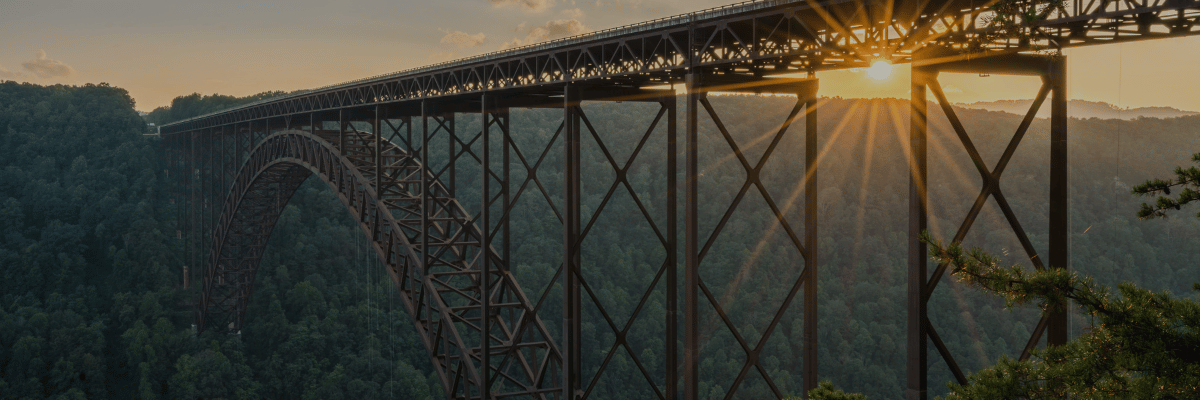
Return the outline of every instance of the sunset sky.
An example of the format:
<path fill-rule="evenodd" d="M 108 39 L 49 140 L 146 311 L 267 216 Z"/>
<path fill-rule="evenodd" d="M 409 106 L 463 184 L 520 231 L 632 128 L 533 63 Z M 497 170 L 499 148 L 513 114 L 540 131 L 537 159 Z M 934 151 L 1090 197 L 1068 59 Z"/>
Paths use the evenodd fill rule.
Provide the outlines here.
<path fill-rule="evenodd" d="M 0 80 L 77 84 L 106 82 L 129 90 L 142 111 L 169 104 L 171 98 L 195 92 L 243 96 L 265 91 L 306 89 L 406 69 L 535 42 L 728 4 L 730 0 L 449 0 L 428 1 L 346 0 L 337 2 L 317 1 L 214 0 L 195 2 L 152 0 L 0 0 Z M 1200 82 L 1189 78 L 1200 63 L 1200 37 L 1069 49 L 1069 97 L 1110 103 L 1126 107 L 1168 106 L 1200 112 Z M 1031 98 L 1036 92 L 1036 79 L 959 74 L 942 79 L 952 101 L 965 102 Z M 900 68 L 887 81 L 868 79 L 864 71 L 837 71 L 820 73 L 822 96 L 908 98 L 908 69 Z"/>

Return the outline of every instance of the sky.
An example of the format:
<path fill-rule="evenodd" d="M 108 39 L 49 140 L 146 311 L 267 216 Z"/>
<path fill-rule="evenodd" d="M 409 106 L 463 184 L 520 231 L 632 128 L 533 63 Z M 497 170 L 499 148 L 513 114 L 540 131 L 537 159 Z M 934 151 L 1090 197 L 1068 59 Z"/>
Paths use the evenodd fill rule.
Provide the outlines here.
<path fill-rule="evenodd" d="M 244 96 L 266 91 L 307 89 L 412 68 L 526 44 L 724 5 L 733 0 L 340 0 L 217 0 L 197 1 L 153 0 L 0 0 L 0 80 L 26 81 L 41 84 L 78 84 L 104 82 L 127 89 L 143 112 L 169 104 L 173 97 L 194 93 Z M 1194 66 L 1200 65 L 1200 36 L 1065 50 L 1069 69 L 1068 98 L 1107 102 L 1124 107 L 1168 106 L 1200 112 L 1200 80 L 1192 79 Z M 966 102 L 1032 98 L 1037 93 L 1038 79 L 946 73 L 941 80 L 951 101 Z M 875 80 L 860 70 L 819 72 L 821 96 L 908 98 L 908 69 L 900 65 L 889 79 Z"/>

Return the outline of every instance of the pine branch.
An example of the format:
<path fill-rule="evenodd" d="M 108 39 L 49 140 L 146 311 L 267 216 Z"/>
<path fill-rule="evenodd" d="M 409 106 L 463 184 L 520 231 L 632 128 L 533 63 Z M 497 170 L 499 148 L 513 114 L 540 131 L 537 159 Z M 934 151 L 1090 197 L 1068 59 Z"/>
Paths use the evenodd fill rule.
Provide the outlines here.
<path fill-rule="evenodd" d="M 1173 180 L 1155 179 L 1148 180 L 1143 183 L 1132 188 L 1131 192 L 1136 195 L 1143 196 L 1158 196 L 1154 205 L 1143 203 L 1137 214 L 1140 219 L 1159 218 L 1166 218 L 1169 212 L 1181 210 L 1182 206 L 1200 199 L 1200 191 L 1195 190 L 1200 187 L 1200 169 L 1194 166 L 1189 168 L 1177 167 L 1174 172 L 1176 176 Z M 1173 188 L 1183 188 L 1176 198 L 1169 197 Z M 1200 152 L 1192 157 L 1193 162 L 1200 164 Z M 1200 212 L 1196 215 L 1200 219 Z"/>
<path fill-rule="evenodd" d="M 1162 399 L 1181 398 L 1194 390 L 1195 383 L 1200 380 L 1200 303 L 1191 298 L 1176 298 L 1165 292 L 1155 293 L 1127 283 L 1119 285 L 1115 296 L 1106 288 L 1095 284 L 1091 278 L 1055 268 L 1032 272 L 1019 266 L 1001 266 L 997 258 L 977 248 L 965 253 L 956 242 L 944 247 L 926 232 L 921 239 L 930 246 L 931 259 L 952 266 L 951 275 L 970 285 L 1005 298 L 1007 307 L 1036 302 L 1043 310 L 1063 310 L 1073 301 L 1082 313 L 1094 317 L 1097 323 L 1082 336 L 1063 345 L 1033 350 L 1030 360 L 1022 361 L 1003 358 L 993 367 L 969 375 L 971 386 L 951 385 L 951 399 L 1009 399 L 1016 398 L 1061 399 L 1153 398 Z M 1200 283 L 1193 288 L 1200 292 Z"/>

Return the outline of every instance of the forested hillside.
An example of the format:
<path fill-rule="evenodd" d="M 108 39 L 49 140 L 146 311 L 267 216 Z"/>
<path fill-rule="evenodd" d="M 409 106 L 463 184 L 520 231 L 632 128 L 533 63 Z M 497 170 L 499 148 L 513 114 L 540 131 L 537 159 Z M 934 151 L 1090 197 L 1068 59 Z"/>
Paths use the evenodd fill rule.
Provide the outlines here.
<path fill-rule="evenodd" d="M 0 83 L 0 230 L 5 237 L 0 249 L 0 398 L 439 398 L 442 392 L 417 335 L 372 251 L 335 194 L 314 178 L 305 184 L 285 209 L 258 272 L 255 292 L 242 335 L 193 334 L 188 303 L 194 293 L 182 291 L 182 243 L 175 238 L 177 212 L 164 189 L 157 139 L 148 135 L 126 92 L 106 86 L 46 87 Z M 825 99 L 820 110 L 820 374 L 844 388 L 880 399 L 902 397 L 904 373 L 907 177 L 902 141 L 907 140 L 908 101 Z M 584 226 L 595 221 L 584 242 L 585 380 L 611 355 L 593 398 L 656 398 L 634 359 L 662 386 L 666 283 L 655 284 L 642 307 L 637 306 L 666 257 L 658 233 L 665 229 L 665 139 L 662 126 L 637 150 L 655 109 L 643 104 L 588 103 L 584 107 L 601 143 L 586 134 L 583 145 Z M 1123 280 L 1184 295 L 1197 279 L 1197 224 L 1188 217 L 1141 223 L 1133 216 L 1141 199 L 1132 199 L 1127 186 L 1167 174 L 1200 148 L 1200 116 L 1167 119 L 1070 120 L 1071 266 L 1110 284 Z M 803 264 L 756 188 L 751 188 L 703 260 L 701 276 L 742 337 L 753 344 L 762 336 Z M 555 136 L 561 110 L 512 110 L 512 136 L 522 155 L 511 157 L 512 180 L 519 185 L 550 143 L 536 174 L 543 185 L 526 184 L 513 209 L 512 270 L 533 301 L 547 291 L 541 315 L 554 334 L 560 327 L 561 289 L 551 281 L 561 257 L 562 138 Z M 929 304 L 932 321 L 964 369 L 977 370 L 1005 354 L 1018 354 L 1038 317 L 1032 310 L 1005 312 L 1000 300 L 946 280 Z M 943 117 L 933 112 L 930 152 L 933 233 L 952 236 L 979 191 L 979 176 Z M 1037 249 L 1045 251 L 1048 122 L 1037 120 L 1004 175 L 1001 187 Z M 747 175 L 711 123 L 701 119 L 701 238 L 704 242 L 743 186 Z M 784 97 L 713 96 L 713 105 L 753 165 L 792 104 Z M 723 398 L 746 356 L 703 297 L 701 386 L 706 398 Z M 764 185 L 796 230 L 803 230 L 799 183 L 804 171 L 799 125 L 778 146 L 761 174 Z M 766 374 L 786 393 L 799 393 L 802 319 L 799 297 L 782 316 L 761 356 Z M 963 109 L 960 115 L 988 164 L 993 166 L 1020 120 L 1015 114 Z M 1018 261 L 1025 257 L 995 204 L 989 203 L 966 241 Z M 157 113 L 159 123 L 206 113 L 246 99 L 192 95 Z M 478 209 L 479 164 L 463 159 L 457 167 L 457 195 L 468 209 Z M 751 369 L 736 398 L 770 398 L 770 390 L 757 369 Z M 935 392 L 952 377 L 934 353 L 930 381 Z M 609 164 L 623 165 L 636 152 L 626 178 L 604 201 L 617 178 Z M 459 115 L 459 132 L 478 131 L 478 115 Z M 432 165 L 445 165 L 447 145 L 431 146 Z M 627 347 L 612 345 L 630 317 Z M 1088 321 L 1075 319 L 1071 328 L 1080 330 Z"/>
<path fill-rule="evenodd" d="M 144 117 L 147 122 L 157 125 L 162 125 L 242 105 L 265 99 L 287 94 L 287 92 L 279 91 L 269 91 L 249 96 L 239 97 L 218 94 L 208 95 L 203 95 L 196 93 L 189 95 L 176 97 L 170 106 L 159 107 L 151 111 Z"/>
<path fill-rule="evenodd" d="M 177 212 L 164 189 L 158 140 L 146 134 L 146 123 L 134 110 L 134 103 L 125 90 L 102 85 L 44 87 L 6 82 L 0 84 L 0 215 L 0 272 L 0 399 L 48 398 L 83 399 L 314 398 L 381 398 L 424 399 L 440 393 L 440 385 L 429 386 L 428 362 L 407 321 L 389 302 L 389 288 L 379 283 L 373 292 L 364 288 L 367 258 L 335 196 L 323 187 L 305 187 L 281 220 L 276 240 L 287 244 L 269 253 L 269 274 L 261 274 L 255 324 L 244 337 L 215 334 L 192 335 L 191 292 L 182 291 L 182 243 L 175 239 Z M 365 267 L 355 275 L 346 270 L 356 265 Z"/>

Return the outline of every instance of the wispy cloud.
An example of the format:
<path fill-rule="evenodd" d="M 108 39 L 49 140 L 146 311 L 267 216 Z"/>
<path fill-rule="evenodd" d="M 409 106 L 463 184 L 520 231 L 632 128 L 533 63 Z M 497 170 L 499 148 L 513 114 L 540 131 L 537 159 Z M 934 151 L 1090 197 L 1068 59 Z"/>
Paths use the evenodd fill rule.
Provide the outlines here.
<path fill-rule="evenodd" d="M 45 79 L 70 79 L 75 78 L 78 74 L 74 68 L 60 61 L 48 58 L 45 50 L 38 50 L 35 59 L 22 63 L 22 67 L 26 70 L 40 78 Z"/>
<path fill-rule="evenodd" d="M 21 82 L 29 82 L 34 80 L 34 76 L 30 74 L 22 72 L 16 71 L 10 71 L 6 69 L 2 66 L 0 66 L 0 80 L 9 80 Z"/>
<path fill-rule="evenodd" d="M 490 0 L 492 4 L 499 6 L 508 5 L 516 5 L 531 11 L 541 11 L 547 8 L 552 2 L 552 0 Z"/>
<path fill-rule="evenodd" d="M 32 82 L 40 80 L 66 80 L 73 79 L 78 76 L 78 72 L 72 67 L 60 61 L 48 58 L 44 50 L 38 50 L 34 59 L 26 61 L 21 64 L 23 71 L 10 71 L 0 65 L 0 80 L 8 80 L 26 82 Z"/>
<path fill-rule="evenodd" d="M 440 42 L 444 44 L 451 44 L 456 45 L 459 49 L 474 47 L 486 42 L 486 36 L 482 33 L 478 33 L 473 35 L 460 31 L 449 31 L 451 32 L 442 31 L 446 34 L 441 38 Z"/>
<path fill-rule="evenodd" d="M 639 8 L 642 4 L 642 0 L 595 0 L 595 7 L 620 7 Z"/>
<path fill-rule="evenodd" d="M 577 19 L 582 17 L 584 12 L 579 8 L 575 8 L 573 9 L 566 9 L 562 11 L 565 16 L 572 19 Z"/>
<path fill-rule="evenodd" d="M 585 33 L 591 30 L 576 19 L 551 20 L 542 26 L 536 27 L 529 31 L 524 38 L 516 39 L 506 42 L 502 45 L 501 49 L 507 49 L 521 46 L 575 35 Z"/>

